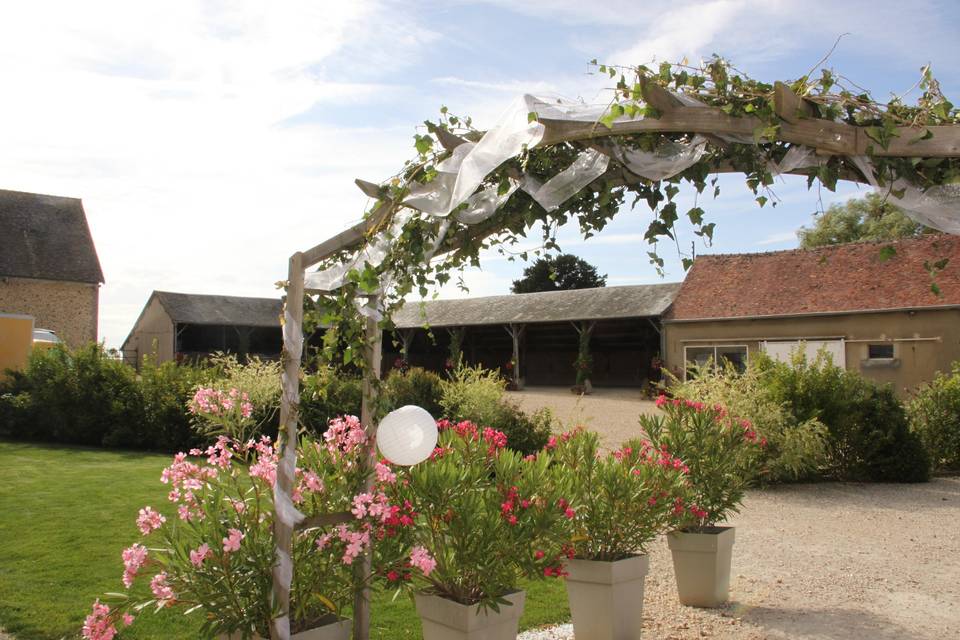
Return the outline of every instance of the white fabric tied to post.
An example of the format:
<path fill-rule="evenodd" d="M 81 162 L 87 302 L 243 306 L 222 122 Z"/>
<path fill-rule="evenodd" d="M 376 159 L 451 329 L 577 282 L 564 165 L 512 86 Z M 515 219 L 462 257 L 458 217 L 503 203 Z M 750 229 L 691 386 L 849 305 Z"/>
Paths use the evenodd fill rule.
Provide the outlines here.
<path fill-rule="evenodd" d="M 667 179 L 676 175 L 697 163 L 705 153 L 707 140 L 702 135 L 695 135 L 689 143 L 677 142 L 670 142 L 662 144 L 654 151 L 648 151 L 626 148 L 621 145 L 613 145 L 611 153 L 624 167 L 636 175 L 655 181 Z"/>
<path fill-rule="evenodd" d="M 867 156 L 854 156 L 850 158 L 879 196 L 885 197 L 887 201 L 900 209 L 913 220 L 933 229 L 952 234 L 960 235 L 960 184 L 936 185 L 923 190 L 901 179 L 894 181 L 892 185 L 881 186 L 876 177 L 872 161 Z"/>

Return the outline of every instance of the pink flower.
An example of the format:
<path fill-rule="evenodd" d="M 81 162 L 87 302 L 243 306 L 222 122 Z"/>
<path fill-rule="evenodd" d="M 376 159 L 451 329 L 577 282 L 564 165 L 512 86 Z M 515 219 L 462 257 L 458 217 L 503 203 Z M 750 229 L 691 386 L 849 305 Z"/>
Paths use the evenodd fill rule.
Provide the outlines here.
<path fill-rule="evenodd" d="M 161 527 L 166 520 L 164 516 L 153 510 L 149 505 L 144 508 L 140 509 L 137 521 L 137 525 L 144 536 Z"/>
<path fill-rule="evenodd" d="M 131 626 L 134 621 L 134 616 L 129 613 L 124 613 L 122 618 L 124 626 Z"/>
<path fill-rule="evenodd" d="M 367 530 L 360 532 L 350 530 L 345 525 L 341 524 L 337 529 L 337 534 L 340 540 L 346 544 L 344 554 L 342 558 L 343 564 L 348 565 L 352 563 L 364 550 L 370 544 L 369 532 Z"/>
<path fill-rule="evenodd" d="M 165 606 L 172 603 L 175 598 L 175 594 L 172 589 L 167 583 L 167 575 L 165 571 L 155 575 L 150 584 L 152 592 L 160 605 Z"/>
<path fill-rule="evenodd" d="M 666 396 L 664 395 L 659 395 L 656 400 L 655 403 L 656 407 L 660 408 L 666 405 L 668 401 Z"/>
<path fill-rule="evenodd" d="M 122 580 L 125 587 L 130 588 L 137 573 L 144 563 L 147 556 L 147 548 L 139 544 L 134 544 L 122 552 L 122 559 L 125 567 Z"/>
<path fill-rule="evenodd" d="M 189 555 L 191 563 L 197 568 L 201 567 L 205 559 L 211 556 L 212 554 L 209 544 L 203 543 L 195 550 L 191 550 Z"/>
<path fill-rule="evenodd" d="M 375 467 L 377 481 L 386 484 L 394 484 L 396 481 L 396 474 L 385 464 L 381 462 L 378 462 Z"/>
<path fill-rule="evenodd" d="M 575 517 L 576 513 L 574 509 L 573 508 L 567 507 L 564 512 L 564 516 L 568 519 L 572 519 Z"/>
<path fill-rule="evenodd" d="M 110 611 L 109 605 L 101 604 L 98 599 L 93 605 L 92 613 L 86 617 L 82 631 L 83 637 L 89 640 L 112 640 L 118 632 L 109 617 Z"/>
<path fill-rule="evenodd" d="M 321 492 L 325 489 L 322 481 L 314 471 L 307 471 L 303 477 L 303 484 L 306 489 L 312 492 Z"/>
<path fill-rule="evenodd" d="M 348 415 L 330 421 L 328 428 L 324 435 L 328 450 L 331 454 L 338 455 L 351 452 L 367 443 L 367 436 L 358 418 L 354 416 Z"/>
<path fill-rule="evenodd" d="M 436 568 L 436 561 L 424 547 L 420 546 L 416 546 L 411 550 L 410 557 L 411 565 L 420 569 L 426 577 Z"/>
<path fill-rule="evenodd" d="M 228 536 L 223 539 L 223 548 L 225 553 L 235 552 L 239 550 L 241 541 L 246 537 L 239 529 L 231 528 L 228 532 Z"/>

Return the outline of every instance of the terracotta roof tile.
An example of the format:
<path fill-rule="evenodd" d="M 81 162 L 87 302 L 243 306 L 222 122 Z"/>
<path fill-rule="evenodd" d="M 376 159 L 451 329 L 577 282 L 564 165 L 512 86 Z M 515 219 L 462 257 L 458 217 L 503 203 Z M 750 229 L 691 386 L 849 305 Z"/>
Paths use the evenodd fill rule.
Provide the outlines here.
<path fill-rule="evenodd" d="M 680 320 L 771 316 L 960 305 L 960 237 L 949 235 L 928 235 L 923 237 L 892 242 L 869 242 L 838 245 L 810 250 L 801 249 L 751 254 L 705 255 L 697 258 L 665 319 Z M 949 264 L 935 279 L 943 294 L 939 297 L 931 291 L 931 278 L 924 267 L 924 262 L 935 262 L 949 257 Z M 881 248 L 893 246 L 896 254 L 885 261 L 881 256 Z"/>

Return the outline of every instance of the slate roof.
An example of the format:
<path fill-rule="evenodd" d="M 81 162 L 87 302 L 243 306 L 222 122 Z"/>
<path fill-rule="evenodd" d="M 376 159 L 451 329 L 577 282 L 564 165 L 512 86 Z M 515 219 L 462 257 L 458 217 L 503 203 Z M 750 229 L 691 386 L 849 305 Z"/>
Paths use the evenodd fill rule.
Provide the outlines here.
<path fill-rule="evenodd" d="M 271 327 L 279 327 L 282 308 L 281 299 L 179 293 L 160 291 L 154 291 L 152 297 L 156 297 L 164 309 L 174 322 L 182 324 L 196 324 Z"/>
<path fill-rule="evenodd" d="M 424 326 L 424 311 L 428 325 L 435 327 L 520 323 L 536 323 L 659 316 L 667 309 L 680 287 L 680 283 L 659 284 L 609 287 L 458 299 L 426 301 L 423 305 L 414 301 L 407 302 L 401 310 L 394 315 L 394 322 L 400 329 Z"/>
<path fill-rule="evenodd" d="M 696 259 L 664 320 L 675 321 L 840 313 L 863 311 L 924 308 L 960 305 L 960 236 L 935 234 L 892 242 L 870 242 L 846 244 L 807 250 L 802 249 L 752 254 L 702 255 Z M 925 262 L 933 263 L 947 257 L 950 263 L 934 278 L 943 295 L 939 297 L 931 291 L 931 278 L 924 266 Z M 896 251 L 894 256 L 883 261 L 881 249 L 891 245 Z"/>
<path fill-rule="evenodd" d="M 80 199 L 5 190 L 0 190 L 0 276 L 29 278 L 99 284 L 105 281 Z"/>

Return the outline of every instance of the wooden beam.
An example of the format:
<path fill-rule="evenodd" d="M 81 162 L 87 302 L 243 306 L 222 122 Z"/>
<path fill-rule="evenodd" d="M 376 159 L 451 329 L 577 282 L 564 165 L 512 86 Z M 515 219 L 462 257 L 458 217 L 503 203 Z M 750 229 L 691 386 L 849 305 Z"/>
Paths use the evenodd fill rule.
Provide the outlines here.
<path fill-rule="evenodd" d="M 645 77 L 640 77 L 641 91 L 645 102 L 662 113 L 670 112 L 685 105 L 682 101 L 663 87 L 651 81 Z M 701 133 L 706 139 L 719 148 L 729 148 L 730 144 L 713 134 Z"/>
<path fill-rule="evenodd" d="M 380 185 L 372 182 L 359 179 L 355 179 L 354 182 L 364 194 L 371 198 L 379 199 L 381 197 L 383 189 Z"/>
<path fill-rule="evenodd" d="M 774 84 L 774 107 L 775 111 L 779 117 L 787 122 L 795 124 L 804 119 L 817 117 L 814 105 L 796 95 L 791 88 L 782 82 L 779 81 Z"/>
<path fill-rule="evenodd" d="M 457 135 L 442 127 L 436 127 L 432 132 L 441 144 L 447 151 L 451 151 L 462 144 L 463 144 L 469 141 Z"/>

